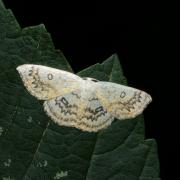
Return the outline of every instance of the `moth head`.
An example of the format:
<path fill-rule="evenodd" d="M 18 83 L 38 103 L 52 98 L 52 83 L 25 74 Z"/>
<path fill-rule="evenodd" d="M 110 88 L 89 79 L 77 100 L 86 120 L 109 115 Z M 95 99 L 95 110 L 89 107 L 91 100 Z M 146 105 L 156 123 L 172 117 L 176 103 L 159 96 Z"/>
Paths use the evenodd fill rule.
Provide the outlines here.
<path fill-rule="evenodd" d="M 83 77 L 83 81 L 84 80 L 95 82 L 98 82 L 99 80 L 92 78 L 87 77 Z"/>

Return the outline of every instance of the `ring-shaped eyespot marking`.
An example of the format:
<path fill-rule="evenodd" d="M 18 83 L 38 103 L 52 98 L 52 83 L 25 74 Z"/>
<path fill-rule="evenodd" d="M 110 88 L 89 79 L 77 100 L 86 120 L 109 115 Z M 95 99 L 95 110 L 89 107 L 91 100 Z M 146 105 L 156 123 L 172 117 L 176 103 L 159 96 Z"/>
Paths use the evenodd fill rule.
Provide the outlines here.
<path fill-rule="evenodd" d="M 127 95 L 126 94 L 123 90 L 120 95 L 121 98 L 123 98 Z"/>
<path fill-rule="evenodd" d="M 48 80 L 52 80 L 53 79 L 53 75 L 51 73 L 47 74 L 47 76 Z"/>

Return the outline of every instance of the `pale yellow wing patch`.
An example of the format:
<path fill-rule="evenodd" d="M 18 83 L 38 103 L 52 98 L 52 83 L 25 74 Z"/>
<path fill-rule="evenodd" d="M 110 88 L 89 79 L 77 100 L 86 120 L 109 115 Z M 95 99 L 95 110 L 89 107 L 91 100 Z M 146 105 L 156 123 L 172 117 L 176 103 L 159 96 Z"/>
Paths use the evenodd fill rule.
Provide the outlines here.
<path fill-rule="evenodd" d="M 51 99 L 56 97 L 73 91 L 80 88 L 82 79 L 74 74 L 61 70 L 44 66 L 38 65 L 29 64 L 25 64 L 25 65 L 18 66 L 17 69 L 22 79 L 25 86 L 30 93 L 31 94 L 37 98 L 41 100 L 46 100 Z"/>
<path fill-rule="evenodd" d="M 110 125 L 114 118 L 100 105 L 99 100 L 95 97 L 91 97 L 90 95 L 88 99 L 85 98 L 87 97 L 82 97 L 83 94 L 77 93 L 78 92 L 74 92 L 61 96 L 55 98 L 44 102 L 44 109 L 50 118 L 56 122 L 57 124 L 65 126 L 75 127 L 84 131 L 95 132 L 101 129 L 105 128 Z"/>
<path fill-rule="evenodd" d="M 137 89 L 122 85 L 109 82 L 100 82 L 96 83 L 96 94 L 99 99 L 100 103 L 104 106 L 111 115 L 119 119 L 126 119 L 133 118 L 142 113 L 143 111 L 146 107 L 151 101 L 152 100 L 150 95 L 143 91 Z"/>

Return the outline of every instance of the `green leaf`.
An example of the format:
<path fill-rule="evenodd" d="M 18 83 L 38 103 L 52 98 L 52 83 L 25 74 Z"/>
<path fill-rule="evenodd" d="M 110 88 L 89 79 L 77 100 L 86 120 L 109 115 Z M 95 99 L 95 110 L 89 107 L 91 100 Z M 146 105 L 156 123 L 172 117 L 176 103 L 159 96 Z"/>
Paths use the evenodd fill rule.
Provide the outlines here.
<path fill-rule="evenodd" d="M 21 29 L 11 11 L 6 9 L 0 0 L 0 179 L 29 180 L 48 180 L 57 179 L 80 180 L 103 180 L 107 179 L 114 180 L 159 180 L 159 168 L 156 144 L 154 140 L 144 140 L 144 121 L 142 115 L 134 119 L 122 121 L 115 120 L 110 127 L 97 133 L 93 133 L 83 132 L 77 129 L 73 128 L 59 126 L 49 119 L 43 111 L 42 103 L 32 96 L 27 93 L 16 70 L 15 70 L 18 65 L 26 63 L 41 64 L 69 71 L 73 71 L 61 51 L 55 49 L 50 36 L 43 25 L 35 26 Z M 125 84 L 127 83 L 122 71 L 117 55 L 115 54 L 100 64 L 96 64 L 78 73 L 81 76 L 89 76 L 101 80 Z"/>

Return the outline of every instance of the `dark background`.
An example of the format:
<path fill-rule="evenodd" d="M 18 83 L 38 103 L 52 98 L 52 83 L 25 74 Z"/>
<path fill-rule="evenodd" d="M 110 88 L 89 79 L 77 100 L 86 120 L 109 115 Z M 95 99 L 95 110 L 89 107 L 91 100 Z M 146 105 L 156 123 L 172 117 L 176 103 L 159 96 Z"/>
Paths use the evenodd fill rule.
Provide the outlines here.
<path fill-rule="evenodd" d="M 166 9 L 164 9 L 163 4 L 132 4 L 132 7 L 123 5 L 113 4 L 84 4 L 80 4 L 69 2 L 65 3 L 45 2 L 37 4 L 37 2 L 17 1 L 4 0 L 6 7 L 12 10 L 22 28 L 25 27 L 44 23 L 54 42 L 56 49 L 61 49 L 71 65 L 74 71 L 77 72 L 96 63 L 100 63 L 110 56 L 114 53 L 118 54 L 126 77 L 128 78 L 129 85 L 146 91 L 152 95 L 153 101 L 144 112 L 146 131 L 146 138 L 154 138 L 157 140 L 161 172 L 161 178 L 164 180 L 179 180 L 178 175 L 177 154 L 177 147 L 179 143 L 177 139 L 178 135 L 178 119 L 175 115 L 176 110 L 176 105 L 172 99 L 177 99 L 174 90 L 175 85 L 174 80 L 177 76 L 175 73 L 174 56 L 173 52 L 175 48 L 174 43 L 175 36 L 171 25 L 168 24 L 170 18 Z"/>

